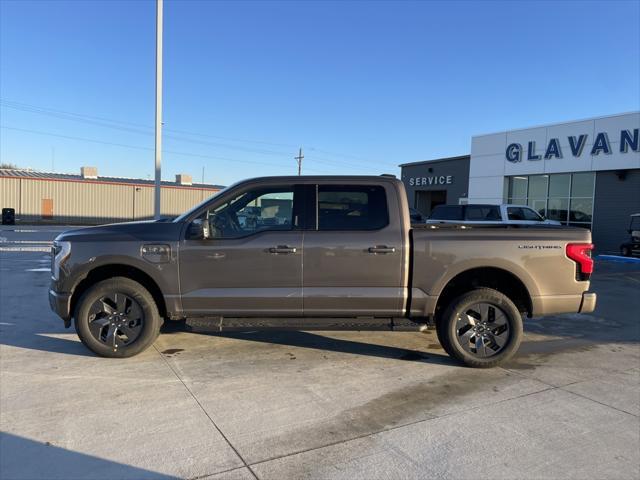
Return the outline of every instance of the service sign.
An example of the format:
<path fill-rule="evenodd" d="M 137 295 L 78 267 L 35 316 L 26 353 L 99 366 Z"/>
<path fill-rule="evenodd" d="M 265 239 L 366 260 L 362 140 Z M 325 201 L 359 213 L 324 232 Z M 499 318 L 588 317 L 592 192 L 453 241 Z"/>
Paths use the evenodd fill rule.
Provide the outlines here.
<path fill-rule="evenodd" d="M 534 141 L 529 141 L 525 147 L 519 143 L 512 143 L 507 146 L 505 153 L 505 157 L 507 161 L 514 163 L 520 162 L 524 159 L 530 161 L 547 160 L 557 158 L 563 158 L 564 155 L 570 155 L 574 157 L 580 157 L 583 153 L 585 145 L 588 143 L 588 133 L 575 136 L 568 136 L 569 151 L 563 151 L 559 138 L 550 138 L 546 146 L 538 147 Z M 636 152 L 640 152 L 640 129 L 636 129 L 631 130 L 621 130 L 619 133 L 619 153 L 625 153 L 631 151 Z M 611 154 L 612 150 L 611 143 L 607 132 L 599 132 L 596 135 L 589 153 L 592 157 L 602 154 Z"/>
<path fill-rule="evenodd" d="M 449 185 L 453 183 L 453 175 L 437 175 L 439 176 L 417 177 L 411 177 L 409 180 L 409 186 L 426 186 L 445 185 Z"/>

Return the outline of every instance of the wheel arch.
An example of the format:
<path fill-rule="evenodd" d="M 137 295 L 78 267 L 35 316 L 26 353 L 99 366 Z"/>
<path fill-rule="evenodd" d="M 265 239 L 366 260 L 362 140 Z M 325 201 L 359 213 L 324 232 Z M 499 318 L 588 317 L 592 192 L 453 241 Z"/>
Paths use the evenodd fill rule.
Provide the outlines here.
<path fill-rule="evenodd" d="M 101 281 L 111 278 L 118 277 L 126 277 L 142 285 L 151 295 L 155 302 L 161 317 L 167 317 L 167 310 L 165 300 L 161 290 L 152 277 L 139 268 L 129 265 L 115 263 L 111 264 L 100 265 L 89 271 L 87 275 L 74 287 L 70 302 L 70 311 L 72 316 L 75 316 L 75 311 L 77 304 L 83 293 L 87 291 L 90 287 Z"/>
<path fill-rule="evenodd" d="M 466 292 L 480 288 L 491 288 L 504 294 L 515 304 L 519 311 L 525 312 L 528 316 L 532 315 L 533 308 L 531 295 L 524 282 L 515 274 L 507 270 L 497 267 L 475 267 L 458 273 L 446 283 L 438 296 L 435 309 L 435 319 L 450 304 L 453 299 Z"/>

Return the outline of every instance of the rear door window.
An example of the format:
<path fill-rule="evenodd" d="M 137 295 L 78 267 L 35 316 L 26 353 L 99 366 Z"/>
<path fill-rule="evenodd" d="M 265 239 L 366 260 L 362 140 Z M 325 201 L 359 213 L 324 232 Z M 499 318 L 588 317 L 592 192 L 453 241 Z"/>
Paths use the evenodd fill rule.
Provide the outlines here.
<path fill-rule="evenodd" d="M 386 194 L 383 186 L 337 185 L 319 185 L 317 197 L 317 214 L 318 230 L 378 230 L 388 225 L 389 218 Z"/>
<path fill-rule="evenodd" d="M 525 220 L 524 215 L 522 211 L 522 208 L 518 207 L 508 207 L 507 209 L 508 219 L 511 221 L 520 221 Z"/>
<path fill-rule="evenodd" d="M 433 211 L 429 218 L 436 220 L 446 220 L 463 221 L 463 207 L 461 206 L 450 205 L 446 206 L 442 205 L 436 207 Z"/>
<path fill-rule="evenodd" d="M 466 220 L 473 221 L 500 221 L 501 219 L 499 208 L 498 206 L 486 205 L 468 205 L 466 208 L 466 212 L 465 216 Z"/>

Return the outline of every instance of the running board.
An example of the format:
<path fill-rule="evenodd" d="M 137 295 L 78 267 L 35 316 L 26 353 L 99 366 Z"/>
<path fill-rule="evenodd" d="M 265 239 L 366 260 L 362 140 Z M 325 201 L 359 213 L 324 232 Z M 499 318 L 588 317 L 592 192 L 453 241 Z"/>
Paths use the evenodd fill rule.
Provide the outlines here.
<path fill-rule="evenodd" d="M 363 331 L 426 331 L 434 326 L 423 321 L 419 322 L 404 318 L 382 318 L 366 317 L 344 318 L 264 318 L 210 317 L 198 317 L 196 318 L 188 318 L 186 322 L 187 328 L 192 331 L 202 333 L 213 333 L 229 331 L 264 330 L 318 330 L 331 331 L 340 330 Z"/>

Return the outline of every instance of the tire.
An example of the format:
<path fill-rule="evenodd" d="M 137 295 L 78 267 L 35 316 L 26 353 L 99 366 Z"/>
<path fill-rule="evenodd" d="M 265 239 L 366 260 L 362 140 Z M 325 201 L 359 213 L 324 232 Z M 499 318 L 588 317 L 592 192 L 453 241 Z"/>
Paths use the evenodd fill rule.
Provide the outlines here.
<path fill-rule="evenodd" d="M 628 257 L 632 256 L 632 252 L 630 247 L 624 246 L 622 247 L 621 248 L 621 255 L 627 257 Z"/>
<path fill-rule="evenodd" d="M 84 345 L 99 356 L 114 358 L 124 358 L 133 356 L 143 351 L 153 343 L 159 334 L 162 323 L 157 306 L 151 294 L 139 283 L 124 277 L 114 277 L 97 283 L 84 292 L 76 306 L 74 316 L 76 332 Z"/>
<path fill-rule="evenodd" d="M 487 368 L 496 366 L 512 357 L 519 347 L 523 333 L 522 315 L 512 301 L 505 295 L 495 290 L 487 288 L 479 288 L 461 295 L 451 302 L 436 324 L 438 337 L 445 351 L 453 358 L 470 367 Z"/>

